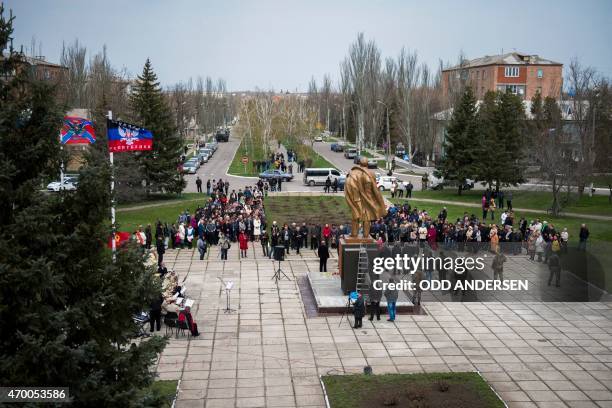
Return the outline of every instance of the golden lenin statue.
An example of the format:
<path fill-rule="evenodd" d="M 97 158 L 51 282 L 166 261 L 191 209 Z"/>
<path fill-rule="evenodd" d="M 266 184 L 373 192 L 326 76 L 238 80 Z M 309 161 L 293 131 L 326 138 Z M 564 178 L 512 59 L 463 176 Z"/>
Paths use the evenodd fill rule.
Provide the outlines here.
<path fill-rule="evenodd" d="M 353 167 L 347 177 L 345 185 L 345 197 L 352 213 L 352 224 L 351 237 L 357 238 L 359 230 L 359 222 L 361 221 L 363 225 L 363 237 L 368 239 L 370 230 L 370 222 L 386 215 L 386 207 L 382 196 L 378 188 L 374 175 L 369 172 L 367 168 L 367 158 L 362 157 L 358 166 Z"/>

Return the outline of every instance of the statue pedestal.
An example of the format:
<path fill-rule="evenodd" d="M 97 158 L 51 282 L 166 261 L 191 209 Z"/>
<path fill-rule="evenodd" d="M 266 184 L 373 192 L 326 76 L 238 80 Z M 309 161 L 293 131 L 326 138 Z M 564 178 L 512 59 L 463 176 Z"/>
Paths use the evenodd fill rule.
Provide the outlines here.
<path fill-rule="evenodd" d="M 342 236 L 339 241 L 339 254 L 338 263 L 341 280 L 341 287 L 345 295 L 356 290 L 356 284 L 358 269 L 359 252 L 361 244 L 371 247 L 377 244 L 373 238 L 367 237 L 368 238 L 359 237 L 355 238 L 348 236 Z"/>

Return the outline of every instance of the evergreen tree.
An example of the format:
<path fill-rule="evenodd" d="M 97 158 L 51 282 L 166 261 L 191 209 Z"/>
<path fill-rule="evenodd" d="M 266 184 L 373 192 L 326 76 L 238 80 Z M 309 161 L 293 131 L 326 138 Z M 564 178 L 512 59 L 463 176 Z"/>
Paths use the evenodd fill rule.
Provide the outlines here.
<path fill-rule="evenodd" d="M 484 181 L 491 185 L 495 184 L 497 192 L 502 185 L 515 185 L 523 181 L 523 169 L 524 165 L 521 161 L 524 149 L 524 126 L 525 120 L 523 103 L 519 97 L 510 93 L 504 93 L 490 91 L 486 93 L 477 115 L 477 133 L 475 137 L 479 159 L 476 165 L 475 179 Z"/>
<path fill-rule="evenodd" d="M 139 162 L 142 167 L 148 192 L 158 192 L 181 193 L 186 183 L 178 170 L 179 158 L 182 152 L 183 140 L 173 125 L 171 113 L 149 59 L 147 59 L 142 72 L 138 79 L 133 91 L 130 96 L 130 106 L 135 124 L 149 129 L 153 134 L 153 150 L 146 152 L 141 152 L 138 157 Z"/>
<path fill-rule="evenodd" d="M 455 108 L 447 130 L 447 137 L 443 144 L 444 150 L 444 156 L 438 169 L 437 173 L 441 175 L 447 180 L 457 181 L 459 185 L 457 194 L 461 195 L 463 185 L 463 181 L 467 178 L 473 177 L 476 171 L 477 149 L 478 145 L 476 127 L 476 101 L 472 90 L 469 86 L 463 94 L 459 103 Z"/>
<path fill-rule="evenodd" d="M 479 107 L 476 117 L 474 148 L 480 160 L 476 160 L 474 178 L 480 181 L 484 181 L 490 186 L 497 177 L 499 170 L 499 164 L 503 157 L 503 153 L 498 147 L 498 131 L 499 107 L 498 108 L 499 97 L 498 92 L 488 91 L 485 95 L 482 102 Z"/>
<path fill-rule="evenodd" d="M 21 55 L 7 48 L 13 29 L 13 17 L 6 18 L 0 3 L 0 50 L 5 56 L 0 65 L 0 179 L 0 291 L 0 385 L 69 387 L 75 406 L 100 407 L 160 406 L 160 397 L 145 390 L 154 377 L 149 369 L 164 345 L 166 340 L 158 336 L 146 341 L 134 342 L 136 328 L 131 318 L 132 313 L 142 310 L 160 289 L 151 270 L 145 268 L 142 257 L 130 248 L 119 252 L 115 264 L 106 246 L 109 231 L 110 175 L 108 162 L 98 155 L 90 155 L 81 173 L 77 191 L 49 195 L 40 193 L 41 180 L 59 174 L 59 151 L 58 135 L 63 114 L 55 101 L 54 88 L 31 77 Z"/>
<path fill-rule="evenodd" d="M 524 164 L 521 160 L 523 156 L 526 137 L 525 114 L 525 110 L 522 99 L 520 97 L 509 92 L 499 94 L 498 111 L 497 139 L 495 147 L 499 153 L 498 161 L 490 164 L 497 166 L 498 170 L 495 179 L 496 189 L 498 192 L 502 185 L 516 185 L 524 181 Z"/>

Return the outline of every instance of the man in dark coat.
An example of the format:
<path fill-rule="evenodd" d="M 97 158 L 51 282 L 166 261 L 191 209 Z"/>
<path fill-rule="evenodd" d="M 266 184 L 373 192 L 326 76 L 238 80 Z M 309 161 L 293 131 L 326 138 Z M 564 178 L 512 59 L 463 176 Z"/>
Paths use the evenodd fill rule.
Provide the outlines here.
<path fill-rule="evenodd" d="M 198 176 L 197 175 L 196 182 L 197 192 L 200 193 L 202 193 L 202 181 L 200 177 Z"/>
<path fill-rule="evenodd" d="M 362 326 L 362 319 L 365 314 L 366 310 L 365 309 L 365 305 L 363 297 L 361 293 L 358 293 L 358 295 L 357 299 L 354 303 L 353 307 L 353 311 L 355 320 L 354 327 L 352 328 L 361 328 Z"/>
<path fill-rule="evenodd" d="M 548 282 L 548 286 L 550 286 L 554 276 L 555 282 L 556 287 L 560 287 L 560 278 L 561 268 L 560 259 L 556 252 L 553 252 L 550 256 L 548 260 L 548 265 L 550 273 Z"/>
<path fill-rule="evenodd" d="M 163 302 L 163 298 L 160 293 L 150 304 L 149 319 L 150 317 L 150 332 L 154 332 L 155 325 L 158 332 L 161 328 L 161 307 Z"/>
<path fill-rule="evenodd" d="M 370 316 L 368 320 L 373 321 L 375 313 L 377 320 L 380 320 L 380 316 L 381 312 L 380 307 L 380 302 L 383 294 L 382 290 L 376 290 L 373 285 L 369 288 L 370 310 Z M 380 279 L 380 276 L 379 276 L 374 279 Z"/>
<path fill-rule="evenodd" d="M 327 260 L 328 260 L 330 256 L 328 248 L 325 241 L 323 239 L 321 243 L 321 244 L 318 248 L 318 255 L 320 259 L 320 272 L 327 272 Z"/>
<path fill-rule="evenodd" d="M 161 265 L 163 262 L 163 258 L 165 251 L 165 245 L 163 235 L 161 238 L 157 238 L 156 242 L 156 246 L 158 257 L 158 265 Z"/>

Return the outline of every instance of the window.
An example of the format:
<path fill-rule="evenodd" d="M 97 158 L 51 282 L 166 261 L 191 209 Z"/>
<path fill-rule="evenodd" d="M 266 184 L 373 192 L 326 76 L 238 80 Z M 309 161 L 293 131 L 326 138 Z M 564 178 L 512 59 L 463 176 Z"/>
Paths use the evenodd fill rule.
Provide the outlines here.
<path fill-rule="evenodd" d="M 543 78 L 543 69 L 538 69 L 537 72 L 537 78 Z"/>
<path fill-rule="evenodd" d="M 513 66 L 509 66 L 511 67 L 505 67 L 505 77 L 519 77 L 519 67 Z"/>
<path fill-rule="evenodd" d="M 523 85 L 499 85 L 497 89 L 502 92 L 509 92 L 515 95 L 520 95 L 518 96 L 524 97 L 525 93 L 525 86 Z"/>
<path fill-rule="evenodd" d="M 484 69 L 482 72 L 482 79 L 484 80 L 486 76 L 486 72 Z"/>
<path fill-rule="evenodd" d="M 541 96 L 542 92 L 542 87 L 540 86 L 538 86 L 536 90 L 536 92 L 540 94 Z"/>

